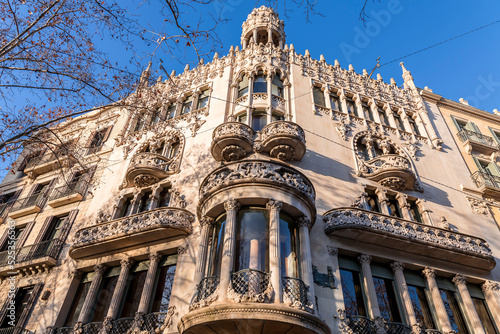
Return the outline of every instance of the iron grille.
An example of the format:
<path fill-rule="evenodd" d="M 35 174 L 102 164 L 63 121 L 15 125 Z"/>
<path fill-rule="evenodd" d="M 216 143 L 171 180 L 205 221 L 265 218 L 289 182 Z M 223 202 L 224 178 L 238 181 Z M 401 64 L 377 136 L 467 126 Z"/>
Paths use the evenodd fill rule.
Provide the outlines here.
<path fill-rule="evenodd" d="M 484 172 L 478 171 L 477 171 L 471 175 L 472 179 L 478 188 L 482 187 L 483 186 L 488 186 L 498 188 L 500 188 L 500 177 Z"/>
<path fill-rule="evenodd" d="M 30 196 L 16 200 L 16 201 L 12 207 L 12 211 L 15 211 L 34 206 L 39 206 L 40 201 L 46 196 L 44 196 L 45 192 L 43 191 L 39 192 L 36 192 Z"/>
<path fill-rule="evenodd" d="M 112 328 L 110 332 L 112 334 L 120 334 L 127 333 L 129 329 L 131 329 L 134 323 L 134 318 L 123 318 L 115 320 L 112 323 Z"/>
<path fill-rule="evenodd" d="M 385 325 L 385 329 L 387 334 L 411 334 L 412 331 L 411 328 L 401 323 L 393 322 L 386 322 Z"/>
<path fill-rule="evenodd" d="M 54 334 L 71 334 L 73 332 L 73 328 L 71 327 L 63 327 L 59 328 L 54 328 L 52 332 Z"/>
<path fill-rule="evenodd" d="M 348 319 L 348 325 L 352 330 L 354 333 L 359 334 L 375 334 L 376 332 L 375 327 L 375 323 L 371 320 L 363 316 L 357 315 L 355 316 L 349 316 Z"/>
<path fill-rule="evenodd" d="M 149 332 L 150 333 L 155 333 L 155 330 L 159 328 L 163 323 L 167 315 L 167 313 L 163 312 L 157 312 L 153 313 L 150 313 L 144 316 L 144 322 L 142 326 L 141 330 L 145 330 Z"/>
<path fill-rule="evenodd" d="M 206 299 L 212 295 L 216 290 L 218 286 L 220 280 L 219 276 L 209 276 L 204 278 L 200 281 L 200 282 L 197 288 L 197 294 L 195 302 L 199 302 Z"/>
<path fill-rule="evenodd" d="M 442 334 L 442 332 L 436 329 L 425 329 L 424 332 L 428 334 Z"/>
<path fill-rule="evenodd" d="M 258 270 L 250 269 L 244 269 L 232 274 L 232 288 L 236 293 L 246 297 L 250 297 L 264 293 L 268 287 L 270 283 L 270 274 Z"/>
<path fill-rule="evenodd" d="M 103 323 L 101 322 L 93 322 L 82 326 L 83 332 L 82 330 L 82 334 L 99 334 L 99 332 L 101 329 L 103 325 Z"/>
<path fill-rule="evenodd" d="M 290 301 L 294 302 L 298 301 L 300 304 L 305 306 L 308 305 L 308 292 L 309 288 L 301 279 L 290 277 L 282 277 L 282 281 L 284 298 L 288 298 Z"/>
<path fill-rule="evenodd" d="M 15 256 L 15 263 L 18 263 L 35 260 L 47 256 L 56 259 L 63 244 L 62 240 L 58 239 L 52 239 L 54 240 L 49 240 L 16 249 Z M 0 252 L 0 267 L 8 265 L 9 260 L 13 260 L 9 256 L 8 251 Z"/>
<path fill-rule="evenodd" d="M 5 328 L 0 328 L 0 334 L 31 334 L 31 331 L 22 328 L 20 327 L 15 326 L 11 327 Z"/>
<path fill-rule="evenodd" d="M 493 147 L 497 147 L 497 145 L 495 141 L 492 137 L 486 136 L 480 133 L 468 130 L 464 128 L 462 128 L 458 133 L 457 135 L 462 142 L 466 142 L 468 140 L 488 145 Z"/>
<path fill-rule="evenodd" d="M 77 194 L 83 195 L 85 192 L 87 188 L 88 183 L 85 181 L 76 181 L 60 187 L 55 188 L 50 197 L 50 200 L 52 200 L 60 198 L 79 193 Z"/>

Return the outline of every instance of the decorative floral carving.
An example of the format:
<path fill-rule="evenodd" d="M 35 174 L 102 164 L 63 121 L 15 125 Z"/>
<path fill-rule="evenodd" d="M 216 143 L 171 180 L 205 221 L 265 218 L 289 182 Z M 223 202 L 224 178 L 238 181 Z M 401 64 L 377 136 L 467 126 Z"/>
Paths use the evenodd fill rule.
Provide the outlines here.
<path fill-rule="evenodd" d="M 451 249 L 455 251 L 488 258 L 491 258 L 491 251 L 486 241 L 477 237 L 473 237 L 431 226 L 387 216 L 374 212 L 357 209 L 338 209 L 325 214 L 323 218 L 326 224 L 325 229 L 325 233 L 329 234 L 337 230 L 347 228 L 361 228 L 388 234 L 414 242 L 419 242 L 431 244 L 436 247 Z"/>
<path fill-rule="evenodd" d="M 468 197 L 467 198 L 472 209 L 475 214 L 487 216 L 491 216 L 490 210 L 489 210 L 487 202 L 484 201 L 476 198 Z"/>
<path fill-rule="evenodd" d="M 142 231 L 160 227 L 167 227 L 180 229 L 184 229 L 191 233 L 191 225 L 194 220 L 194 215 L 187 211 L 180 209 L 166 208 L 149 211 L 131 216 L 121 218 L 97 225 L 90 226 L 79 230 L 75 233 L 73 248 L 79 247 L 97 242 L 141 232 Z"/>
<path fill-rule="evenodd" d="M 290 188 L 300 193 L 312 201 L 314 201 L 315 193 L 313 186 L 301 173 L 289 167 L 279 164 L 261 161 L 247 161 L 249 162 L 234 163 L 221 167 L 217 169 L 206 177 L 200 188 L 201 197 L 205 198 L 217 190 L 234 184 L 245 183 L 269 183 L 284 187 Z"/>
<path fill-rule="evenodd" d="M 286 161 L 293 159 L 295 152 L 294 148 L 288 145 L 277 145 L 272 148 L 270 152 L 270 155 L 279 159 L 279 160 Z"/>
<path fill-rule="evenodd" d="M 347 122 L 341 121 L 339 122 L 334 123 L 334 126 L 341 136 L 343 140 L 347 140 L 347 136 L 350 131 L 351 131 L 351 127 Z"/>
<path fill-rule="evenodd" d="M 134 185 L 139 188 L 146 187 L 154 184 L 158 182 L 159 180 L 159 178 L 155 176 L 144 174 L 138 174 L 134 179 Z"/>
<path fill-rule="evenodd" d="M 221 152 L 222 153 L 222 157 L 224 161 L 234 161 L 239 160 L 243 158 L 248 154 L 246 152 L 241 146 L 237 145 L 229 145 L 225 147 L 224 147 Z"/>
<path fill-rule="evenodd" d="M 404 190 L 406 187 L 406 183 L 404 179 L 397 177 L 389 177 L 381 180 L 379 182 L 382 186 L 395 190 Z"/>
<path fill-rule="evenodd" d="M 298 124 L 291 122 L 281 121 L 277 121 L 269 124 L 261 130 L 261 138 L 262 142 L 266 142 L 269 138 L 277 135 L 282 136 L 284 135 L 289 136 L 296 138 L 305 144 L 305 134 L 302 128 Z"/>

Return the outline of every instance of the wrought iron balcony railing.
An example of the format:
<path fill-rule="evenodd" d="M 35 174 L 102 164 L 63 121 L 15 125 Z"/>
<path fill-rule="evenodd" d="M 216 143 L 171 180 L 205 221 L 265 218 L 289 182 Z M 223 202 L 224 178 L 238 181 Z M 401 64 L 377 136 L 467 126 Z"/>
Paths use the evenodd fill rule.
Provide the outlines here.
<path fill-rule="evenodd" d="M 230 298 L 238 302 L 270 302 L 273 293 L 273 289 L 270 280 L 270 274 L 259 270 L 249 269 L 244 269 L 232 274 L 231 284 L 228 295 Z"/>
<path fill-rule="evenodd" d="M 375 324 L 373 321 L 366 317 L 358 315 L 354 316 L 348 316 L 347 319 L 347 324 L 351 330 L 355 333 L 362 334 L 374 334 L 376 333 L 376 329 Z"/>
<path fill-rule="evenodd" d="M 144 333 L 142 332 L 151 333 L 157 333 L 161 331 L 161 328 L 164 324 L 165 320 L 168 316 L 168 312 L 153 312 L 155 313 L 144 314 L 139 314 L 134 318 L 131 317 L 118 319 L 107 322 L 106 320 L 103 322 L 92 322 L 81 326 L 71 327 L 65 327 L 55 328 L 51 327 L 47 328 L 46 334 L 99 334 L 104 326 L 106 330 L 106 333 L 115 334 L 122 334 L 131 332 Z M 4 334 L 1 331 L 0 334 Z M 5 334 L 11 334 L 10 332 Z"/>
<path fill-rule="evenodd" d="M 471 177 L 474 182 L 478 188 L 481 188 L 486 186 L 496 188 L 500 191 L 500 177 L 498 176 L 492 175 L 488 173 L 480 171 L 475 171 L 477 172 L 473 173 Z"/>
<path fill-rule="evenodd" d="M 453 263 L 458 266 L 469 266 L 484 270 L 490 270 L 496 265 L 490 247 L 484 239 L 437 227 L 382 214 L 377 212 L 354 208 L 340 208 L 325 212 L 324 217 L 326 234 L 355 240 L 359 242 L 366 242 L 376 244 L 390 244 L 392 249 L 410 253 L 415 255 L 436 258 Z M 412 247 L 408 247 L 408 243 L 412 243 Z"/>
<path fill-rule="evenodd" d="M 308 294 L 309 288 L 301 279 L 290 277 L 282 277 L 283 293 L 283 298 L 284 302 L 290 305 L 290 306 L 312 312 L 312 305 L 308 299 Z"/>
<path fill-rule="evenodd" d="M 0 328 L 0 334 L 31 334 L 32 332 L 26 329 L 20 327 L 14 326 L 10 327 L 4 328 Z"/>
<path fill-rule="evenodd" d="M 387 334 L 411 334 L 412 332 L 411 328 L 401 323 L 395 322 L 385 322 L 385 330 Z"/>
<path fill-rule="evenodd" d="M 49 153 L 51 154 L 47 154 L 40 156 L 32 157 L 27 163 L 25 169 L 26 170 L 30 170 L 34 168 L 39 165 L 41 165 L 52 162 L 57 160 L 57 156 L 53 153 Z"/>
<path fill-rule="evenodd" d="M 88 187 L 88 182 L 84 181 L 76 181 L 78 182 L 74 182 L 55 188 L 49 198 L 49 201 L 57 199 L 75 194 L 79 194 L 83 196 Z"/>
<path fill-rule="evenodd" d="M 493 138 L 488 136 L 483 135 L 483 134 L 462 128 L 457 134 L 458 138 L 463 142 L 470 141 L 493 147 L 497 149 L 499 148 L 497 144 Z"/>
<path fill-rule="evenodd" d="M 21 264 L 21 263 L 35 260 L 46 257 L 57 259 L 60 251 L 63 245 L 63 241 L 59 239 L 54 239 L 52 240 L 44 241 L 39 243 L 27 246 L 21 247 L 15 250 L 14 256 L 15 262 L 12 258 L 12 252 L 9 257 L 9 251 L 0 252 L 0 267 L 8 266 L 12 260 L 17 264 Z"/>
<path fill-rule="evenodd" d="M 19 199 L 16 200 L 11 209 L 10 212 L 13 212 L 25 209 L 32 207 L 38 207 L 41 209 L 46 199 L 46 192 L 44 191 L 39 191 L 41 192 L 36 192 L 31 195 L 30 196 Z"/>
<path fill-rule="evenodd" d="M 97 145 L 92 147 L 87 147 L 86 150 L 86 155 L 89 155 L 94 154 L 98 152 L 102 149 L 103 145 L 102 143 L 101 145 Z"/>
<path fill-rule="evenodd" d="M 219 284 L 220 278 L 219 276 L 207 276 L 201 280 L 197 287 L 197 294 L 195 300 L 190 308 L 192 309 L 203 306 L 209 305 L 217 296 L 215 296 L 216 291 Z"/>
<path fill-rule="evenodd" d="M 8 202 L 0 204 L 0 221 L 5 218 L 15 202 L 15 200 L 9 200 Z"/>

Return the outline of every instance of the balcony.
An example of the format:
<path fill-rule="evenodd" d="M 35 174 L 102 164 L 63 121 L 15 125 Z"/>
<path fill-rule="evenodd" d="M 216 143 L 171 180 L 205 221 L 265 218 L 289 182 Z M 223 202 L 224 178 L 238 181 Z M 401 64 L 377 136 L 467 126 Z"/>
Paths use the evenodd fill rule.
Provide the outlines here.
<path fill-rule="evenodd" d="M 176 169 L 175 160 L 155 153 L 144 152 L 134 155 L 127 170 L 126 179 L 128 185 L 134 185 L 138 187 L 145 187 L 156 183 L 160 180 L 174 173 Z"/>
<path fill-rule="evenodd" d="M 32 332 L 26 329 L 24 329 L 20 327 L 14 326 L 15 327 L 1 328 L 0 329 L 0 334 L 32 334 Z"/>
<path fill-rule="evenodd" d="M 361 333 L 368 334 L 384 333 L 389 334 L 411 334 L 413 330 L 409 327 L 401 323 L 393 322 L 387 322 L 383 320 L 379 322 L 374 321 L 366 317 L 358 315 L 352 316 L 347 316 L 347 317 L 343 314 L 344 310 L 338 310 L 343 312 L 340 318 L 342 323 L 340 326 L 345 329 L 345 332 Z"/>
<path fill-rule="evenodd" d="M 296 123 L 283 121 L 277 121 L 269 124 L 262 129 L 261 134 L 261 144 L 262 146 L 261 151 L 269 154 L 274 157 L 284 161 L 291 160 L 301 160 L 305 153 L 306 148 L 305 143 L 305 135 L 303 129 L 298 125 Z"/>
<path fill-rule="evenodd" d="M 324 214 L 325 228 L 325 233 L 334 239 L 361 244 L 383 246 L 385 251 L 392 250 L 393 254 L 411 255 L 426 261 L 432 259 L 448 264 L 454 264 L 457 268 L 466 269 L 475 268 L 479 270 L 488 271 L 492 270 L 496 264 L 488 244 L 484 239 L 448 230 L 374 212 L 360 209 L 348 208 L 341 208 L 328 211 Z"/>
<path fill-rule="evenodd" d="M 135 318 L 122 318 L 114 320 L 107 324 L 109 329 L 106 333 L 115 334 L 121 334 L 130 332 L 135 333 L 157 333 L 162 331 L 162 327 L 165 327 L 165 320 L 172 316 L 165 312 L 153 312 L 155 313 L 143 314 L 138 313 Z M 100 322 L 93 322 L 81 326 L 77 325 L 76 328 L 72 327 L 64 327 L 58 328 L 48 327 L 46 333 L 47 334 L 74 334 L 78 333 L 83 334 L 97 334 L 103 326 L 104 324 Z"/>
<path fill-rule="evenodd" d="M 383 186 L 387 187 L 394 190 L 414 190 L 415 182 L 416 178 L 412 168 L 410 160 L 408 158 L 394 154 L 385 154 L 366 161 L 358 158 L 359 167 L 358 168 L 358 175 L 377 182 Z"/>
<path fill-rule="evenodd" d="M 0 204 L 0 224 L 4 222 L 7 215 L 15 202 L 15 200 L 9 200 L 8 202 Z"/>
<path fill-rule="evenodd" d="M 488 155 L 498 151 L 499 147 L 495 140 L 491 137 L 483 135 L 479 133 L 462 128 L 457 134 L 458 137 L 469 155 L 472 151 Z"/>
<path fill-rule="evenodd" d="M 125 249 L 137 248 L 149 243 L 161 240 L 163 241 L 174 240 L 184 237 L 191 233 L 194 215 L 188 211 L 183 209 L 170 207 L 164 207 L 128 216 L 89 226 L 79 230 L 75 233 L 74 242 L 69 251 L 70 256 L 75 259 L 100 256 L 98 254 L 107 253 L 115 253 L 123 251 Z"/>
<path fill-rule="evenodd" d="M 55 188 L 50 197 L 47 204 L 53 208 L 61 206 L 82 200 L 88 187 L 88 182 L 80 181 L 67 184 L 63 186 Z"/>
<path fill-rule="evenodd" d="M 289 277 L 282 277 L 282 284 L 283 304 L 276 300 L 276 295 L 270 280 L 270 274 L 262 271 L 251 269 L 244 269 L 232 274 L 230 283 L 227 293 L 227 300 L 219 300 L 219 276 L 205 277 L 197 287 L 197 293 L 189 309 L 189 313 L 182 318 L 178 326 L 180 333 L 200 334 L 209 333 L 239 333 L 243 334 L 264 333 L 274 333 L 278 334 L 293 333 L 324 333 L 331 333 L 326 325 L 313 314 L 312 304 L 308 300 L 308 288 L 301 279 Z"/>
<path fill-rule="evenodd" d="M 495 198 L 500 200 L 500 177 L 484 172 L 476 171 L 471 177 L 473 181 L 482 193 L 486 196 Z"/>
<path fill-rule="evenodd" d="M 45 191 L 40 191 L 42 192 L 37 192 L 27 197 L 16 200 L 11 209 L 7 217 L 13 218 L 17 218 L 31 214 L 40 212 L 45 203 Z"/>
<path fill-rule="evenodd" d="M 233 161 L 241 159 L 253 152 L 253 141 L 254 131 L 249 126 L 239 122 L 228 122 L 220 125 L 213 131 L 211 150 L 213 157 L 218 161 Z"/>
<path fill-rule="evenodd" d="M 62 154 L 58 154 L 55 152 L 50 153 L 41 156 L 37 156 L 30 159 L 26 165 L 25 170 L 24 168 L 24 173 L 28 174 L 32 174 L 36 176 L 43 174 L 56 169 L 60 168 L 63 163 L 68 157 Z"/>
<path fill-rule="evenodd" d="M 61 239 L 54 239 L 16 249 L 14 254 L 9 254 L 9 251 L 0 252 L 0 276 L 7 276 L 17 272 L 29 274 L 43 272 L 49 268 L 55 266 L 60 251 L 64 243 Z"/>

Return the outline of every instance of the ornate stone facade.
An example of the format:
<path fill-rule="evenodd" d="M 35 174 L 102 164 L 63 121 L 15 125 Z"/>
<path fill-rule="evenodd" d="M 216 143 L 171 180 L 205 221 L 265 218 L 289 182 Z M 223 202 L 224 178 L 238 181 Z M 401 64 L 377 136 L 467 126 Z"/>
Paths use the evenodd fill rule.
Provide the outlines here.
<path fill-rule="evenodd" d="M 7 226 L 13 226 L 18 238 L 17 263 L 10 269 L 6 252 L 0 252 L 0 297 L 0 313 L 9 304 L 10 277 L 16 277 L 16 298 L 31 294 L 18 314 L 26 333 L 164 333 L 197 334 L 214 333 L 395 334 L 450 333 L 461 325 L 460 332 L 482 334 L 500 324 L 500 270 L 495 266 L 499 256 L 500 179 L 493 168 L 497 157 L 489 154 L 500 117 L 444 98 L 427 89 L 417 89 L 410 72 L 402 65 L 403 86 L 354 71 L 353 65 L 343 69 L 337 61 L 329 65 L 323 57 L 314 60 L 308 51 L 301 55 L 286 40 L 284 23 L 273 9 L 262 7 L 254 9 L 243 26 L 240 47 L 231 47 L 227 55 L 215 54 L 211 60 L 150 84 L 151 66 L 144 71 L 137 91 L 125 99 L 139 107 L 129 111 L 112 105 L 63 123 L 53 129 L 84 148 L 97 133 L 104 134 L 101 144 L 81 152 L 86 165 L 94 173 L 86 175 L 89 190 L 74 200 L 52 206 L 45 203 L 51 191 L 83 171 L 70 164 L 48 167 L 33 160 L 27 170 L 30 176 L 14 169 L 0 185 L 0 247 L 6 247 Z M 469 116 L 489 123 L 491 134 L 485 146 L 474 142 L 467 151 L 452 127 L 466 122 Z M 433 321 L 423 321 L 419 315 L 423 308 Z M 469 133 L 469 141 L 483 138 Z"/>

